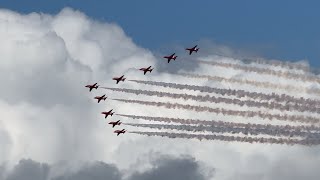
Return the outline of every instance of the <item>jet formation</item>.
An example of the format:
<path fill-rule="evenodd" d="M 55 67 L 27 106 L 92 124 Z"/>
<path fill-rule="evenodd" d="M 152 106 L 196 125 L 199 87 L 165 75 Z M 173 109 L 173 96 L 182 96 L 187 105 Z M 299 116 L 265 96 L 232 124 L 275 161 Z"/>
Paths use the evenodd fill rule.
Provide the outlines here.
<path fill-rule="evenodd" d="M 99 104 L 101 100 L 104 100 L 104 102 L 107 98 L 105 94 L 101 96 L 97 96 L 93 98 L 98 100 L 98 102 Z"/>
<path fill-rule="evenodd" d="M 146 68 L 140 68 L 139 70 L 143 71 L 144 73 L 145 76 L 147 72 L 150 72 L 151 73 L 153 69 L 154 68 L 150 68 L 153 66 L 150 66 Z"/>
<path fill-rule="evenodd" d="M 179 57 L 174 54 L 176 53 L 171 54 L 173 55 L 167 56 L 162 57 L 165 58 L 169 61 L 168 62 L 169 64 L 171 60 L 176 60 L 177 57 Z"/>
<path fill-rule="evenodd" d="M 121 77 L 115 77 L 112 79 L 116 81 L 116 85 L 117 84 L 121 81 L 123 81 L 124 82 L 126 78 L 125 79 L 123 74 Z"/>
<path fill-rule="evenodd" d="M 197 53 L 199 49 L 198 47 L 197 49 L 197 45 L 191 48 L 187 48 L 185 49 L 189 51 L 189 55 L 193 54 L 192 53 L 192 52 L 196 52 Z"/>
<path fill-rule="evenodd" d="M 91 92 L 93 88 L 94 89 L 98 89 L 99 85 L 97 85 L 97 83 L 92 84 L 94 85 L 86 85 L 85 87 L 89 88 L 90 93 Z"/>
<path fill-rule="evenodd" d="M 109 110 L 111 111 L 105 112 L 102 112 L 100 113 L 105 115 L 105 120 L 109 115 L 112 116 L 113 116 L 114 112 L 112 112 L 113 109 Z"/>
<path fill-rule="evenodd" d="M 171 59 L 175 61 L 178 56 L 174 53 L 168 56 L 164 56 L 163 58 L 167 59 L 167 63 L 170 63 Z M 149 67 L 144 67 L 139 69 L 141 72 L 142 70 L 145 76 L 147 72 L 151 73 L 154 68 L 151 67 L 153 66 L 147 66 Z M 101 112 L 101 114 L 103 114 L 105 118 L 106 120 L 108 116 L 113 116 L 115 112 L 114 113 L 112 108 L 111 110 Z M 119 77 L 114 77 L 111 79 L 116 81 L 116 84 L 119 84 L 120 81 L 124 82 L 126 79 L 124 75 L 123 75 Z M 105 93 L 104 95 L 100 96 L 96 96 L 93 98 L 97 100 L 97 103 L 99 103 L 103 100 L 104 101 L 108 98 Z M 90 84 L 85 86 L 87 88 L 89 88 L 89 92 L 90 92 L 94 89 L 98 89 L 99 87 L 98 83 L 95 83 L 91 85 Z M 194 52 L 198 52 L 199 49 L 196 44 L 194 47 L 190 48 L 186 48 L 185 50 L 189 51 L 189 55 L 190 55 Z M 112 121 L 108 123 L 108 124 L 112 125 L 112 129 L 113 128 L 118 125 L 119 126 L 123 123 L 119 120 L 117 121 Z M 127 131 L 124 129 L 121 130 L 115 130 L 114 133 L 116 133 L 118 137 L 121 134 L 123 134 Z"/>
<path fill-rule="evenodd" d="M 121 125 L 122 122 L 119 120 L 117 121 L 110 122 L 107 124 L 111 124 L 113 128 L 117 125 Z"/>
<path fill-rule="evenodd" d="M 119 136 L 119 134 L 123 133 L 121 134 L 123 134 L 127 131 L 124 129 L 120 130 L 116 130 L 113 132 L 118 134 L 116 135 Z"/>

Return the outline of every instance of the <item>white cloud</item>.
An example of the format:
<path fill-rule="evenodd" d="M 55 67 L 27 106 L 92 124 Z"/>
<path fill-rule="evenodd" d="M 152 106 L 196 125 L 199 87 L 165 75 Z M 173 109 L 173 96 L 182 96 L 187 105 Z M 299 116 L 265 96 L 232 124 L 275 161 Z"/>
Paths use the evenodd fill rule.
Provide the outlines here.
<path fill-rule="evenodd" d="M 94 180 L 103 180 L 107 179 L 118 180 L 125 179 L 129 180 L 140 179 L 174 179 L 178 180 L 191 179 L 206 179 L 207 175 L 201 172 L 201 165 L 193 158 L 186 156 L 178 158 L 166 156 L 158 156 L 152 159 L 153 167 L 144 172 L 136 172 L 128 177 L 124 176 L 125 172 L 121 172 L 114 164 L 109 164 L 99 161 L 89 163 L 85 163 L 76 168 L 70 167 L 67 162 L 50 165 L 46 163 L 41 163 L 28 159 L 22 159 L 5 175 L 0 177 L 6 180 L 83 180 L 89 179 Z"/>
<path fill-rule="evenodd" d="M 8 10 L 0 10 L 0 52 L 1 56 L 0 67 L 0 80 L 3 86 L 0 91 L 0 164 L 6 162 L 12 166 L 23 158 L 30 158 L 35 161 L 49 163 L 56 163 L 63 161 L 73 162 L 102 161 L 116 164 L 119 169 L 132 173 L 145 170 L 155 165 L 150 162 L 152 152 L 177 156 L 184 154 L 189 154 L 210 167 L 216 169 L 215 179 L 245 179 L 249 178 L 263 179 L 284 179 L 290 177 L 291 170 L 286 168 L 291 166 L 298 177 L 310 177 L 314 179 L 318 174 L 316 168 L 320 161 L 314 156 L 319 153 L 319 148 L 281 146 L 277 145 L 271 145 L 212 142 L 189 140 L 144 137 L 132 134 L 116 137 L 100 113 L 101 111 L 114 108 L 116 112 L 141 115 L 179 117 L 184 118 L 221 119 L 242 122 L 247 122 L 247 118 L 237 118 L 211 114 L 151 107 L 119 103 L 110 100 L 97 104 L 92 98 L 96 95 L 106 94 L 111 97 L 133 98 L 137 99 L 137 96 L 100 90 L 94 90 L 90 93 L 84 86 L 89 83 L 97 82 L 102 85 L 113 86 L 112 77 L 124 74 L 132 79 L 142 79 L 229 88 L 252 90 L 252 87 L 241 87 L 231 84 L 190 79 L 157 72 L 157 67 L 152 73 L 146 76 L 134 69 L 159 63 L 165 63 L 160 67 L 175 66 L 177 70 L 183 62 L 182 56 L 168 65 L 165 60 L 158 62 L 151 52 L 135 45 L 118 25 L 94 21 L 82 13 L 66 8 L 56 15 L 51 15 L 34 13 L 26 15 L 22 15 Z M 200 74 L 208 74 L 229 77 L 252 77 L 252 74 L 201 65 L 192 70 Z M 159 90 L 165 90 L 165 88 L 143 86 L 135 83 L 125 82 L 117 86 L 124 87 Z M 262 80 L 277 81 L 277 78 L 260 75 L 252 78 Z M 311 170 L 304 170 L 300 157 L 309 165 Z M 136 174 L 136 177 L 146 178 L 155 175 L 150 173 L 146 175 Z M 143 96 L 143 99 L 158 101 L 160 98 Z M 307 87 L 315 84 L 299 82 L 300 86 Z M 202 55 L 200 48 L 198 56 L 215 59 L 209 56 Z M 225 108 L 235 108 L 246 109 L 246 107 L 229 106 Z M 296 158 L 291 159 L 285 158 L 288 154 Z M 293 80 L 280 82 L 292 84 Z M 310 97 L 304 93 L 299 93 L 303 96 Z M 186 103 L 180 99 L 176 102 Z M 210 107 L 215 105 L 204 103 Z M 198 104 L 195 102 L 187 102 L 191 104 Z M 273 174 L 274 169 L 279 170 Z M 294 169 L 292 164 L 297 164 Z M 276 90 L 281 93 L 285 91 Z M 278 174 L 280 178 L 274 177 Z"/>

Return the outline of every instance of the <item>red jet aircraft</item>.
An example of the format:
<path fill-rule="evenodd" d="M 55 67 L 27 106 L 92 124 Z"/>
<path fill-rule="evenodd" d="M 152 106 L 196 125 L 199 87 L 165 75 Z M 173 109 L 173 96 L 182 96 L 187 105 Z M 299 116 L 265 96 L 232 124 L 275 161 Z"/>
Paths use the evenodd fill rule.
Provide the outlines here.
<path fill-rule="evenodd" d="M 124 134 L 126 132 L 125 129 L 121 129 L 123 130 L 117 130 L 113 132 L 118 134 L 116 135 L 119 136 L 119 134 L 122 134 L 120 133 Z"/>
<path fill-rule="evenodd" d="M 114 122 L 110 122 L 107 124 L 112 124 L 113 129 L 116 125 L 121 125 L 121 124 L 120 120 Z"/>
<path fill-rule="evenodd" d="M 185 49 L 189 51 L 189 55 L 191 55 L 193 51 L 194 52 L 198 52 L 199 48 L 197 48 L 197 45 L 192 48 L 187 48 Z"/>
<path fill-rule="evenodd" d="M 177 60 L 175 59 L 179 56 L 175 56 L 175 53 L 171 54 L 173 55 L 167 56 L 162 57 L 168 59 L 168 64 L 173 58 L 173 60 Z"/>
<path fill-rule="evenodd" d="M 112 79 L 117 81 L 117 83 L 115 84 L 117 84 L 121 81 L 125 81 L 126 77 L 125 79 L 123 74 L 121 77 L 115 77 Z"/>
<path fill-rule="evenodd" d="M 150 65 L 148 68 L 142 68 L 138 70 L 144 71 L 144 75 L 149 71 L 151 73 L 153 69 L 153 67 L 152 69 Z"/>
<path fill-rule="evenodd" d="M 89 88 L 90 90 L 89 89 L 90 93 L 92 89 L 96 89 L 100 86 L 96 84 L 98 83 L 96 83 L 92 85 L 86 85 L 85 87 Z"/>
<path fill-rule="evenodd" d="M 98 104 L 101 100 L 104 100 L 104 102 L 107 98 L 105 94 L 101 96 L 97 96 L 93 98 L 98 100 Z"/>
<path fill-rule="evenodd" d="M 107 118 L 109 114 L 111 116 L 115 113 L 111 111 L 113 110 L 112 108 L 110 111 L 106 112 L 101 112 L 101 114 L 105 114 L 105 118 Z"/>

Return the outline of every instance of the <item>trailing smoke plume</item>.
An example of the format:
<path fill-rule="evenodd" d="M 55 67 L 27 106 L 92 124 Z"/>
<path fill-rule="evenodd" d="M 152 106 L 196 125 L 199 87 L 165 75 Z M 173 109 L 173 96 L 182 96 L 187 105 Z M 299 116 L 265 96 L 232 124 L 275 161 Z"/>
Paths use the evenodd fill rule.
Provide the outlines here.
<path fill-rule="evenodd" d="M 308 88 L 300 87 L 289 85 L 284 85 L 267 82 L 261 82 L 250 80 L 244 79 L 226 78 L 217 76 L 203 75 L 195 74 L 181 73 L 180 73 L 174 75 L 178 75 L 183 76 L 189 78 L 204 79 L 213 81 L 217 81 L 222 82 L 222 81 L 230 83 L 235 83 L 243 85 L 249 85 L 262 88 L 277 89 L 284 90 L 290 92 L 303 92 L 310 93 L 318 95 L 320 95 L 320 89 Z"/>
<path fill-rule="evenodd" d="M 160 107 L 164 107 L 168 109 L 179 109 L 190 110 L 198 112 L 207 112 L 219 114 L 220 113 L 224 115 L 236 116 L 247 117 L 245 118 L 259 117 L 263 119 L 289 121 L 293 122 L 310 123 L 319 123 L 319 119 L 312 117 L 308 116 L 292 115 L 268 114 L 260 111 L 245 111 L 229 110 L 221 108 L 213 108 L 205 106 L 199 106 L 187 105 L 176 103 L 161 102 L 145 101 L 136 100 L 116 99 L 111 99 L 114 100 L 129 103 L 133 103 L 152 106 Z"/>
<path fill-rule="evenodd" d="M 200 102 L 222 103 L 231 104 L 242 106 L 253 107 L 260 108 L 277 109 L 281 111 L 289 111 L 294 110 L 302 112 L 313 112 L 317 113 L 320 112 L 320 108 L 314 107 L 311 108 L 307 107 L 288 104 L 283 105 L 278 103 L 272 102 L 260 102 L 249 100 L 243 100 L 228 98 L 220 97 L 216 97 L 208 95 L 195 95 L 185 94 L 173 93 L 156 91 L 144 90 L 139 90 L 123 88 L 118 88 L 102 87 L 102 88 L 114 91 L 129 93 L 140 95 L 140 94 L 145 95 L 151 96 L 166 97 L 177 99 L 192 100 Z"/>
<path fill-rule="evenodd" d="M 216 62 L 211 61 L 209 62 L 207 61 L 197 60 L 197 62 L 204 64 L 210 65 L 223 67 L 226 68 L 231 68 L 237 70 L 241 70 L 247 72 L 254 72 L 260 74 L 272 75 L 275 76 L 289 79 L 305 81 L 320 83 L 320 79 L 316 76 L 312 75 L 305 75 L 293 73 L 291 72 L 277 71 L 270 69 L 255 67 L 250 67 L 243 65 L 230 63 L 218 62 L 214 61 Z"/>
<path fill-rule="evenodd" d="M 171 83 L 161 82 L 151 81 L 133 80 L 129 80 L 129 81 L 138 83 L 143 84 L 157 86 L 173 88 L 183 90 L 183 89 L 197 91 L 211 93 L 213 93 L 222 95 L 235 96 L 239 98 L 245 97 L 249 97 L 249 98 L 261 100 L 268 101 L 272 100 L 278 102 L 283 102 L 287 104 L 291 103 L 295 106 L 304 106 L 307 108 L 315 108 L 316 106 L 320 107 L 320 101 L 312 99 L 307 98 L 307 99 L 302 97 L 298 98 L 284 94 L 279 95 L 274 93 L 268 94 L 261 93 L 257 92 L 250 92 L 242 90 L 235 90 L 227 89 L 215 88 L 207 86 L 201 86 L 193 85 L 181 84 Z"/>
<path fill-rule="evenodd" d="M 288 131 L 284 129 L 280 131 L 279 130 L 267 129 L 257 129 L 249 127 L 245 128 L 236 127 L 222 126 L 218 126 L 190 125 L 181 125 L 159 124 L 148 124 L 128 123 L 122 123 L 125 125 L 133 126 L 138 127 L 153 128 L 162 130 L 163 129 L 180 130 L 196 132 L 201 132 L 205 131 L 215 133 L 228 133 L 237 134 L 241 133 L 247 135 L 249 134 L 254 135 L 261 135 L 280 136 L 294 137 L 292 136 L 315 138 L 320 138 L 320 134 L 319 133 L 297 132 L 298 131 L 292 132 Z"/>
<path fill-rule="evenodd" d="M 274 60 L 254 59 L 244 59 L 240 60 L 243 61 L 245 63 L 253 63 L 265 65 L 270 65 L 275 67 L 279 67 L 288 69 L 299 70 L 306 72 L 310 72 L 310 67 L 306 65 L 302 64 L 295 63 L 289 62 L 280 61 Z"/>
<path fill-rule="evenodd" d="M 310 68 L 309 66 L 305 64 L 301 64 L 296 62 L 292 62 L 275 60 L 267 60 L 260 58 L 244 58 L 244 57 L 240 59 L 242 62 L 247 64 L 249 63 L 253 63 L 265 65 L 269 65 L 269 66 L 285 68 L 285 69 L 300 70 L 306 72 L 310 72 Z M 229 58 L 237 59 L 240 57 L 233 57 L 227 56 L 220 54 L 215 53 L 216 56 L 219 56 Z"/>
<path fill-rule="evenodd" d="M 312 125 L 308 126 L 302 125 L 297 126 L 283 125 L 260 124 L 243 123 L 239 123 L 220 121 L 215 120 L 209 121 L 205 120 L 193 119 L 185 119 L 177 118 L 161 117 L 141 116 L 131 115 L 119 114 L 115 114 L 124 117 L 135 119 L 141 119 L 151 121 L 170 123 L 178 123 L 188 125 L 194 125 L 215 126 L 234 127 L 238 128 L 257 129 L 265 129 L 277 131 L 287 131 L 296 133 L 303 132 L 309 133 L 312 132 L 320 132 L 320 127 L 319 127 Z"/>
<path fill-rule="evenodd" d="M 158 132 L 151 132 L 133 131 L 128 132 L 142 135 L 153 136 L 159 136 L 171 138 L 182 138 L 186 139 L 211 140 L 229 141 L 245 142 L 252 143 L 275 144 L 282 144 L 293 145 L 297 144 L 310 146 L 314 145 L 318 145 L 320 144 L 320 140 L 318 139 L 305 139 L 301 140 L 285 138 L 274 138 L 254 137 L 248 137 L 230 136 L 220 135 L 194 134 L 178 133 Z"/>

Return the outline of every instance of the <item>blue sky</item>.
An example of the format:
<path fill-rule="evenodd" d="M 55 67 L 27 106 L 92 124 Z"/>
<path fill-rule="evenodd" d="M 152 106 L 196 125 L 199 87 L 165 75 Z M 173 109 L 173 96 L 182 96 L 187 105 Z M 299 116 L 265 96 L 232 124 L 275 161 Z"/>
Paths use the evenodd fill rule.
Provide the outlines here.
<path fill-rule="evenodd" d="M 166 0 L 157 1 L 143 0 L 132 1 L 116 0 L 53 0 L 49 1 L 39 0 L 30 0 L 26 1 L 16 0 L 10 0 L 6 1 L 0 0 L 1 7 L 25 13 L 33 12 L 56 13 L 60 11 L 63 7 L 70 7 L 80 10 L 89 16 L 101 21 L 114 22 L 120 25 L 129 36 L 140 46 L 156 51 L 167 45 L 173 44 L 182 45 L 189 45 L 202 39 L 210 40 L 216 43 L 228 46 L 235 49 L 242 49 L 249 52 L 253 52 L 267 58 L 274 58 L 286 60 L 290 60 L 309 59 L 313 66 L 320 66 L 320 25 L 319 21 L 320 17 L 320 1 L 276 0 L 263 1 L 245 0 L 219 0 L 191 0 L 180 1 Z"/>

